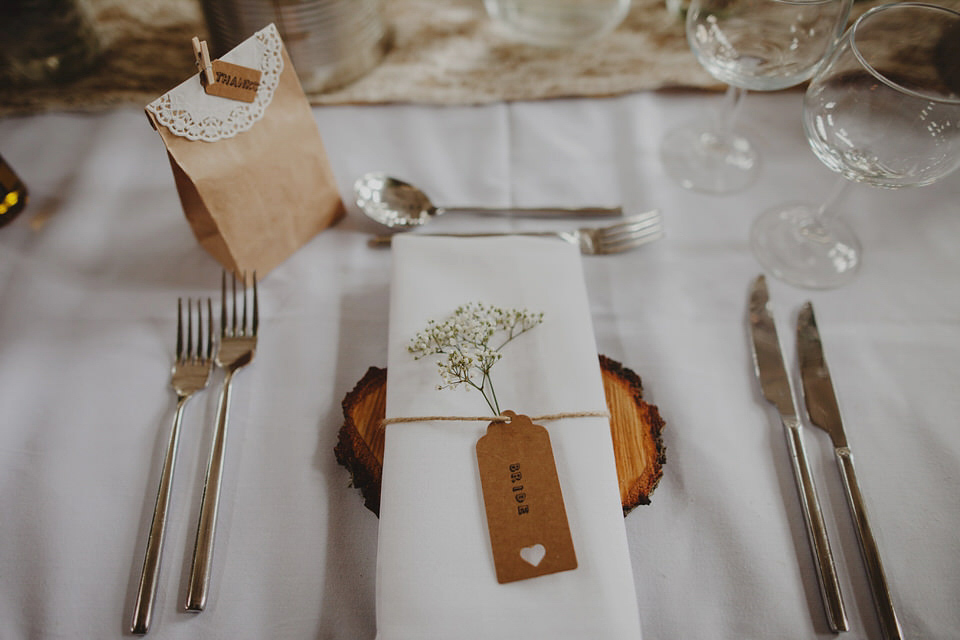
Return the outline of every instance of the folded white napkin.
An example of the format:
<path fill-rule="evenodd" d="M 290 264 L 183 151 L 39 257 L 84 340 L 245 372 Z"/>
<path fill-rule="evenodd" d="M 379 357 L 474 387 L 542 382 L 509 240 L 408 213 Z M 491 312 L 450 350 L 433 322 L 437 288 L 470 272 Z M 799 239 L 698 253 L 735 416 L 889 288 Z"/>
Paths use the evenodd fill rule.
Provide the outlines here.
<path fill-rule="evenodd" d="M 641 632 L 619 493 L 608 419 L 579 416 L 540 423 L 549 430 L 578 563 L 577 569 L 505 584 L 497 582 L 487 530 L 475 452 L 476 441 L 486 433 L 487 422 L 419 422 L 387 425 L 382 479 L 377 580 L 377 623 L 379 640 L 570 639 L 640 640 Z M 574 246 L 542 238 L 436 238 L 402 236 L 394 237 L 387 389 L 387 417 L 488 415 L 490 410 L 477 390 L 437 390 L 441 380 L 433 357 L 416 361 L 406 348 L 431 319 L 443 321 L 460 305 L 472 302 L 544 313 L 543 323 L 507 345 L 491 373 L 501 409 L 534 416 L 565 412 L 606 411 L 604 394 L 579 254 Z"/>

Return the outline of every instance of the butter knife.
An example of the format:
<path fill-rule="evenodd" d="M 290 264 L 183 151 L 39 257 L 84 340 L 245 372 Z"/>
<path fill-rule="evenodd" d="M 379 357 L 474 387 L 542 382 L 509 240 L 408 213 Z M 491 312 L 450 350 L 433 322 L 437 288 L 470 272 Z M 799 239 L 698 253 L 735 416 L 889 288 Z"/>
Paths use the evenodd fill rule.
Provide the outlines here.
<path fill-rule="evenodd" d="M 857 534 L 883 636 L 887 640 L 902 640 L 902 630 L 896 614 L 876 543 L 867 516 L 865 505 L 856 476 L 852 452 L 847 441 L 831 377 L 824 356 L 812 304 L 808 301 L 799 312 L 797 323 L 797 341 L 803 389 L 806 407 L 811 423 L 827 432 L 831 437 Z"/>
<path fill-rule="evenodd" d="M 828 623 L 832 632 L 847 631 L 849 628 L 833 557 L 813 479 L 806 456 L 802 438 L 802 432 L 769 303 L 769 296 L 764 275 L 759 275 L 751 287 L 749 302 L 749 320 L 755 369 L 764 397 L 776 407 L 784 428 L 807 530 L 808 538 L 816 564 L 818 581 Z"/>

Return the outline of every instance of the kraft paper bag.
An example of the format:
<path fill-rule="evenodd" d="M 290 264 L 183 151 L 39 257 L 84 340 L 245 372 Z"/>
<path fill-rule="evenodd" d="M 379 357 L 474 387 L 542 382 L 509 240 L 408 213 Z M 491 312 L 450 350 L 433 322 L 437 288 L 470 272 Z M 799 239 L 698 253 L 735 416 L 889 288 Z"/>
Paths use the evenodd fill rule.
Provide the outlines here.
<path fill-rule="evenodd" d="M 165 144 L 183 210 L 199 243 L 227 269 L 239 274 L 255 271 L 261 278 L 346 213 L 311 109 L 276 28 L 272 23 L 246 40 L 213 64 L 229 63 L 260 71 L 259 85 L 254 84 L 247 101 L 207 94 L 201 80 L 204 70 L 145 107 L 147 115 Z"/>

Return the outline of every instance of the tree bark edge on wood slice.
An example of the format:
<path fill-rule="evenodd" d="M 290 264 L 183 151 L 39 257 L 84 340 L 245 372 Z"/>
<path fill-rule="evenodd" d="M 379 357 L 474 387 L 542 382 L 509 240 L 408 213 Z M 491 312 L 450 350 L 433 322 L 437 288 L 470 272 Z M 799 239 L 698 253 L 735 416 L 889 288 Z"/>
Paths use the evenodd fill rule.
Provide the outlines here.
<path fill-rule="evenodd" d="M 624 516 L 638 505 L 650 504 L 650 497 L 662 476 L 662 467 L 666 461 L 662 435 L 665 425 L 657 407 L 642 400 L 642 379 L 635 373 L 615 360 L 599 355 L 607 406 L 611 416 L 611 431 Z M 379 515 L 384 429 L 381 423 L 385 415 L 387 369 L 371 366 L 363 377 L 342 401 L 344 419 L 334 451 L 337 461 L 349 471 L 353 486 L 359 489 L 368 509 Z"/>

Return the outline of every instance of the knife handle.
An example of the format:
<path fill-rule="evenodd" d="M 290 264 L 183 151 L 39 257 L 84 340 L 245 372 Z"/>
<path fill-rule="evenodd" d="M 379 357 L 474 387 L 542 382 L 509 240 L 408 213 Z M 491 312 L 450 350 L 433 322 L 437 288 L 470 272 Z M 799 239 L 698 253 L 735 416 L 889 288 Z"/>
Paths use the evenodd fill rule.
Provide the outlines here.
<path fill-rule="evenodd" d="M 816 562 L 817 575 L 828 623 L 833 632 L 848 631 L 849 627 L 834 561 L 813 479 L 805 453 L 799 422 L 795 417 L 784 417 L 782 420 L 791 456 L 800 499 L 805 519 L 809 542 Z"/>
<path fill-rule="evenodd" d="M 466 213 L 495 216 L 505 216 L 516 215 L 533 218 L 560 218 L 572 216 L 593 217 L 616 217 L 624 215 L 622 206 L 610 207 L 497 207 L 464 206 L 460 207 L 437 207 L 436 215 L 447 213 Z"/>
<path fill-rule="evenodd" d="M 859 542 L 884 640 L 902 640 L 902 630 L 896 614 L 876 543 L 867 518 L 866 508 L 855 472 L 852 453 L 848 447 L 837 447 L 835 451 L 845 488 L 848 501 L 853 517 Z"/>

